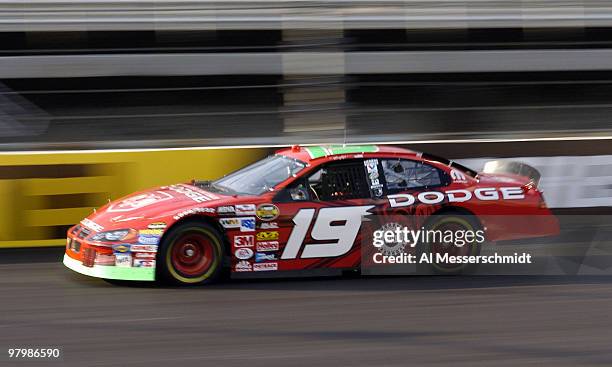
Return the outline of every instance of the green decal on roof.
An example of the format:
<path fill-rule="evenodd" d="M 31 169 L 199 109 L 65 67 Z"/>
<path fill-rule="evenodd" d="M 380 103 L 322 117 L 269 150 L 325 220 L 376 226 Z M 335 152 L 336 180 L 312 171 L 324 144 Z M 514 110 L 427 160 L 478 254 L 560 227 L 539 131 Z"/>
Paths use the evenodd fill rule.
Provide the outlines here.
<path fill-rule="evenodd" d="M 305 148 L 309 154 L 312 160 L 314 159 L 332 155 L 344 154 L 365 153 L 378 152 L 378 147 L 374 145 L 352 145 L 344 146 L 338 145 L 336 146 L 314 146 Z"/>

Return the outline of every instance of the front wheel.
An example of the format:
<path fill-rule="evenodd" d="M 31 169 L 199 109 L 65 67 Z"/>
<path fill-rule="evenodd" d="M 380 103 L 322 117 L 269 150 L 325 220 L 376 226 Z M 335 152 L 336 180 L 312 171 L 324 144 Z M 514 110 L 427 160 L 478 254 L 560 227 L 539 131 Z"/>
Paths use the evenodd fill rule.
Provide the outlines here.
<path fill-rule="evenodd" d="M 192 222 L 186 222 L 170 229 L 161 244 L 158 254 L 158 279 L 175 284 L 194 285 L 211 283 L 218 279 L 223 267 L 224 249 L 223 242 L 217 230 L 206 223 Z"/>

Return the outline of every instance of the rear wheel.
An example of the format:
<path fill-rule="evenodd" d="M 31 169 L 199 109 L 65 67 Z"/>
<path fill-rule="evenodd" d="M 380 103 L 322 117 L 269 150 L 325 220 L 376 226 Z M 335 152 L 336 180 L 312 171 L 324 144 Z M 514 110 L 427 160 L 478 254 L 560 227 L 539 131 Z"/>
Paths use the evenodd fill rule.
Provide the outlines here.
<path fill-rule="evenodd" d="M 224 246 L 220 235 L 216 229 L 206 223 L 194 222 L 187 222 L 172 228 L 163 239 L 158 254 L 158 275 L 160 279 L 176 284 L 193 285 L 211 283 L 218 279 L 222 269 L 224 254 Z"/>
<path fill-rule="evenodd" d="M 455 243 L 451 243 L 442 241 L 436 241 L 419 244 L 419 259 L 423 253 L 430 254 L 435 262 L 427 264 L 430 271 L 439 274 L 450 274 L 448 275 L 467 273 L 471 273 L 476 270 L 478 264 L 453 263 L 437 262 L 438 255 L 451 257 L 458 256 L 476 256 L 480 254 L 482 244 L 475 241 L 458 246 L 462 242 L 457 242 L 457 234 L 469 231 L 475 233 L 482 229 L 479 222 L 473 215 L 464 215 L 460 213 L 433 215 L 425 226 L 427 230 L 439 232 L 444 234 L 450 232 L 454 234 Z"/>

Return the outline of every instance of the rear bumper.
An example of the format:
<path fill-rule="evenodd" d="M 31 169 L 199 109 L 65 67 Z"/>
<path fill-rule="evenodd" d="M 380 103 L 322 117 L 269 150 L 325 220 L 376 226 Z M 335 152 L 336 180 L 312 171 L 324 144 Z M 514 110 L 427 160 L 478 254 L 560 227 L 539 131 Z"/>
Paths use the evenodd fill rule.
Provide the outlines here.
<path fill-rule="evenodd" d="M 109 279 L 141 281 L 155 281 L 155 268 L 138 267 L 124 267 L 96 265 L 90 267 L 84 266 L 81 261 L 72 258 L 65 253 L 63 262 L 65 266 L 72 270 L 82 274 L 94 277 Z"/>

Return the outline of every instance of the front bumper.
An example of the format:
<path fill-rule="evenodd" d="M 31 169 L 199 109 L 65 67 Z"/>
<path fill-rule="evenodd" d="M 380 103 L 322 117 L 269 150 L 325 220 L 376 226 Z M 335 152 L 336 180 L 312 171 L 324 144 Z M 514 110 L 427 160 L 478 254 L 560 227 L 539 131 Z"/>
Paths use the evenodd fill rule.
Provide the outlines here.
<path fill-rule="evenodd" d="M 65 266 L 79 273 L 90 276 L 100 278 L 122 280 L 145 281 L 155 281 L 155 268 L 130 267 L 126 268 L 114 266 L 96 265 L 89 267 L 83 265 L 81 261 L 72 258 L 65 253 L 63 262 Z"/>
<path fill-rule="evenodd" d="M 143 281 L 155 281 L 155 273 L 157 245 L 126 244 L 116 245 L 93 243 L 86 239 L 89 233 L 84 233 L 81 227 L 76 226 L 69 230 L 63 263 L 67 267 L 79 273 L 94 277 L 109 279 Z"/>

